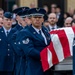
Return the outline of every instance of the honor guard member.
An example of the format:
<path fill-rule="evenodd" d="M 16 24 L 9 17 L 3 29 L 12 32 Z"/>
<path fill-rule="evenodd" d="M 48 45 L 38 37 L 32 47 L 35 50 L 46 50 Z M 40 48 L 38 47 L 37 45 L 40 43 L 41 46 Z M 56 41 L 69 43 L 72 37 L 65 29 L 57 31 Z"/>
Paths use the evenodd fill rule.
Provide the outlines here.
<path fill-rule="evenodd" d="M 19 16 L 23 19 L 25 26 L 25 28 L 24 26 L 22 30 L 25 30 L 30 24 L 31 23 L 29 18 L 27 17 L 29 17 L 27 13 L 28 13 L 28 9 L 24 9 L 19 12 L 18 13 Z M 21 57 L 21 62 L 19 75 L 25 75 L 26 67 L 26 59 L 25 55 Z M 16 41 L 20 41 L 18 40 L 19 39 L 23 36 L 20 37 L 19 35 L 18 39 L 16 38 Z M 17 36 L 19 33 L 18 31 Z"/>
<path fill-rule="evenodd" d="M 25 23 L 24 20 L 22 18 L 23 18 L 23 16 L 26 16 L 22 12 L 25 11 L 29 9 L 29 7 L 20 7 L 20 8 L 18 8 L 13 11 L 13 13 L 15 13 L 16 16 L 17 24 L 14 29 L 16 29 L 18 30 L 23 27 L 27 25 Z M 19 12 L 21 12 L 21 14 Z M 23 14 L 23 15 L 22 15 Z"/>
<path fill-rule="evenodd" d="M 27 7 L 21 7 L 19 8 L 18 8 L 12 11 L 13 15 L 13 20 L 12 27 L 14 28 L 18 23 L 18 19 L 16 18 L 20 18 L 19 15 L 17 15 L 18 12 L 25 9 L 30 9 Z"/>
<path fill-rule="evenodd" d="M 11 41 L 11 37 L 14 32 L 11 27 L 12 27 L 12 14 L 10 12 L 6 12 L 4 13 L 3 22 L 3 26 L 0 30 L 0 75 L 13 75 L 14 63 L 14 56 L 13 49 L 10 43 Z"/>
<path fill-rule="evenodd" d="M 16 33 L 15 34 L 17 34 L 17 32 L 18 32 L 26 26 L 25 21 L 24 23 L 23 19 L 27 14 L 28 9 L 29 11 L 29 7 L 21 7 L 16 9 L 12 12 L 15 13 L 16 13 L 16 17 L 18 17 L 18 23 L 13 29 Z M 18 12 L 17 13 L 17 11 L 18 11 Z M 25 12 L 27 13 L 24 13 Z M 16 39 L 16 38 L 15 37 L 15 39 Z"/>
<path fill-rule="evenodd" d="M 28 10 L 30 9 L 24 9 L 20 11 L 19 10 L 18 15 L 20 15 L 20 16 L 23 20 L 25 24 L 29 26 L 31 23 L 28 13 Z"/>
<path fill-rule="evenodd" d="M 20 41 L 17 41 L 17 44 L 20 49 L 21 47 L 21 49 L 16 51 L 17 54 L 22 55 L 24 54 L 26 57 L 26 70 L 25 75 L 49 75 L 45 72 L 43 72 L 41 61 L 40 57 L 40 53 L 45 47 L 49 45 L 50 41 L 50 35 L 45 27 L 42 26 L 42 23 L 44 19 L 43 16 L 44 18 L 44 14 L 46 14 L 46 11 L 44 9 L 40 8 L 33 8 L 29 10 L 28 13 L 29 15 L 30 13 L 30 19 L 32 24 L 25 29 L 26 30 L 21 30 L 18 36 L 17 35 L 17 39 Z M 19 38 L 20 37 L 22 38 Z"/>
<path fill-rule="evenodd" d="M 16 8 L 18 9 L 14 9 L 13 12 L 12 10 L 13 16 L 12 28 L 14 28 L 18 23 L 16 19 L 17 13 L 21 10 L 23 9 L 21 8 Z"/>
<path fill-rule="evenodd" d="M 15 66 L 15 75 L 24 75 L 25 73 L 26 67 L 25 62 L 26 64 L 26 57 L 25 56 L 21 57 L 16 55 Z M 27 17 L 27 13 L 29 8 L 27 7 L 23 7 L 22 10 L 21 8 L 17 14 L 19 17 L 20 15 L 20 17 L 23 21 L 25 25 L 22 25 L 28 27 L 26 26 L 27 24 L 27 20 L 28 22 L 27 18 L 28 19 Z M 14 41 L 14 45 L 16 42 L 15 40 L 17 40 L 16 36 L 18 36 L 16 35 L 20 33 L 18 32 L 24 28 L 25 30 L 24 26 L 23 28 L 21 24 L 18 25 L 13 28 L 14 30 L 15 28 L 16 32 L 14 34 L 12 38 Z M 21 38 L 20 36 L 19 38 Z M 24 21 L 24 19 L 25 19 L 25 20 Z M 19 23 L 19 22 L 18 21 L 18 23 Z M 16 29 L 17 29 L 18 30 L 16 30 Z"/>
<path fill-rule="evenodd" d="M 16 34 L 26 26 L 27 26 L 27 20 L 24 20 L 24 18 L 27 18 L 27 12 L 29 9 L 29 7 L 23 7 L 16 9 L 12 12 L 16 13 L 17 17 L 19 17 L 19 19 L 18 24 L 12 29 L 15 31 L 15 35 L 16 37 Z M 13 39 L 15 40 L 17 38 Z M 18 9 L 18 13 L 17 11 Z M 21 21 L 22 21 L 22 22 L 21 23 Z M 23 24 L 23 25 L 22 26 L 22 24 Z"/>

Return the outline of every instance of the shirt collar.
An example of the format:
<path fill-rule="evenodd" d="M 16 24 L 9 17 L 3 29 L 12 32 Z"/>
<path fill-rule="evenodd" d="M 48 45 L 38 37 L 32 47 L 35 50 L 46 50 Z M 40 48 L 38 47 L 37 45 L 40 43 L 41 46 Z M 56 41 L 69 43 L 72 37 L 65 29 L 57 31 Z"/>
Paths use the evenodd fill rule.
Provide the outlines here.
<path fill-rule="evenodd" d="M 19 23 L 18 22 L 19 26 L 21 26 L 23 29 L 25 26 L 24 27 Z"/>
<path fill-rule="evenodd" d="M 18 25 L 22 27 L 22 26 L 19 22 Z"/>
<path fill-rule="evenodd" d="M 32 26 L 39 35 L 39 30 L 40 30 L 42 29 L 38 29 L 32 25 Z"/>
<path fill-rule="evenodd" d="M 7 31 L 10 32 L 11 30 L 11 28 L 7 30 L 7 29 L 3 26 L 3 28 L 6 34 Z"/>
<path fill-rule="evenodd" d="M 51 26 L 50 24 L 49 27 L 51 30 L 52 28 L 57 29 L 57 25 Z"/>

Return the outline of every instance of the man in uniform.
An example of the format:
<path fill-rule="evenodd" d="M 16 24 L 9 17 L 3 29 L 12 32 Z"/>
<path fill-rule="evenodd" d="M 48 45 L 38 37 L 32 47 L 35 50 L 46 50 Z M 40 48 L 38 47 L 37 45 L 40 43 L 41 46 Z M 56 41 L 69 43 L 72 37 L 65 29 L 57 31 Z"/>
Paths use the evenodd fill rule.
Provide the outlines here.
<path fill-rule="evenodd" d="M 24 30 L 20 31 L 19 35 L 17 37 L 17 41 L 18 39 L 17 44 L 20 49 L 19 50 L 15 50 L 17 54 L 22 55 L 24 54 L 26 57 L 26 70 L 25 75 L 49 75 L 45 72 L 43 72 L 41 61 L 40 57 L 40 53 L 45 47 L 49 45 L 50 41 L 50 35 L 45 27 L 42 26 L 42 25 L 44 18 L 43 19 L 44 15 L 45 13 L 46 15 L 46 11 L 44 9 L 38 8 L 33 8 L 29 10 L 28 13 L 29 15 L 30 13 L 30 19 L 32 24 L 29 26 Z M 22 38 L 19 38 L 20 37 Z"/>
<path fill-rule="evenodd" d="M 16 16 L 15 20 L 17 21 L 16 27 L 15 25 L 14 30 L 19 30 L 23 28 L 25 25 L 26 27 L 26 25 L 23 19 L 26 14 L 25 14 L 27 11 L 28 9 L 29 11 L 29 7 L 22 7 L 18 8 L 14 10 L 13 9 L 13 14 L 14 12 Z M 22 12 L 26 12 L 24 13 Z"/>
<path fill-rule="evenodd" d="M 9 12 L 5 12 L 3 19 L 3 26 L 0 30 L 0 75 L 13 75 L 14 65 L 14 56 L 13 49 L 10 43 L 11 41 L 11 37 L 14 32 L 11 28 L 12 26 L 12 14 Z"/>
<path fill-rule="evenodd" d="M 20 30 L 25 29 L 26 26 L 27 26 L 27 20 L 26 19 L 24 20 L 24 18 L 27 18 L 27 12 L 29 8 L 28 7 L 23 7 L 23 8 L 21 7 L 21 8 L 18 8 L 19 11 L 17 12 L 17 10 L 15 10 L 17 14 L 17 16 L 19 16 L 19 18 L 21 19 L 22 22 L 19 21 L 18 23 L 18 25 L 16 25 L 13 29 L 13 30 L 16 30 L 16 31 L 12 37 L 13 40 L 14 40 L 14 44 L 16 41 L 17 38 L 16 38 L 17 34 L 19 34 Z M 26 63 L 26 57 L 25 56 L 22 56 L 22 57 L 17 55 L 16 56 L 15 59 L 17 59 L 15 60 L 15 73 L 16 75 L 24 75 L 25 74 L 26 66 L 25 64 Z M 21 38 L 21 37 L 18 37 L 18 38 Z M 21 8 L 22 8 L 22 9 Z M 15 48 L 15 47 L 14 47 Z"/>
<path fill-rule="evenodd" d="M 18 12 L 23 11 L 29 9 L 29 7 L 22 7 L 18 8 L 12 11 L 13 15 L 13 21 L 12 25 L 13 29 L 16 25 L 16 29 L 17 28 L 20 26 L 24 26 L 23 27 L 25 26 L 24 23 L 24 22 L 20 16 L 19 17 L 20 13 L 19 15 Z M 19 23 L 19 26 L 18 25 Z"/>

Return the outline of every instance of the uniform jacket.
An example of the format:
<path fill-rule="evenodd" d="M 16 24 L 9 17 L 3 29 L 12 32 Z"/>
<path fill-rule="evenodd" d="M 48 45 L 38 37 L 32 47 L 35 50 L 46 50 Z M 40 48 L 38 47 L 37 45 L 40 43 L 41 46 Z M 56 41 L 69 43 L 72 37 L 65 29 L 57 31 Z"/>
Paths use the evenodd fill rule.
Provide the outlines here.
<path fill-rule="evenodd" d="M 15 58 L 15 75 L 24 75 L 25 74 L 26 66 L 26 58 L 27 57 L 23 56 L 16 55 Z M 22 30 L 26 29 L 18 25 L 14 28 L 13 27 L 14 31 L 15 29 L 16 31 L 12 37 L 12 38 L 14 42 L 15 45 L 17 39 L 18 42 L 17 36 L 19 34 L 20 30 L 24 29 Z M 14 46 L 15 51 L 17 46 L 16 47 Z M 22 36 L 21 37 L 19 36 L 18 38 L 21 38 Z M 26 27 L 27 29 L 27 26 Z M 18 50 L 18 49 L 17 48 L 17 50 Z M 15 53 L 16 53 L 17 52 L 15 52 Z"/>
<path fill-rule="evenodd" d="M 3 26 L 0 30 L 0 71 L 13 71 L 14 65 L 14 56 L 13 49 L 10 43 L 11 41 L 11 37 L 14 32 L 11 28 L 11 30 L 8 35 L 9 36 L 6 36 L 4 31 Z"/>
<path fill-rule="evenodd" d="M 31 24 L 28 28 L 27 26 L 27 29 L 20 31 L 20 34 L 18 35 L 23 37 L 18 41 L 17 40 L 18 45 L 21 49 L 17 51 L 18 54 L 23 55 L 23 53 L 26 57 L 26 70 L 25 75 L 45 75 L 42 69 L 42 67 L 40 57 L 40 52 L 47 46 L 44 41 L 43 37 L 42 37 L 36 32 L 32 26 Z M 47 30 L 43 27 L 42 26 L 42 30 L 46 37 L 48 45 L 50 42 L 50 35 Z"/>

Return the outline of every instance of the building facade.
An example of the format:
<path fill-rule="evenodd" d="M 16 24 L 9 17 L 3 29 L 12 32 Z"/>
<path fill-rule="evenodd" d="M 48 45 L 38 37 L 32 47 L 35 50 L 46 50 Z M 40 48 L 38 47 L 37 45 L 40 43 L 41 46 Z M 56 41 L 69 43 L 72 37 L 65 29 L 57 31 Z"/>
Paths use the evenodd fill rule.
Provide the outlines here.
<path fill-rule="evenodd" d="M 26 6 L 30 7 L 30 4 L 34 2 L 36 7 L 43 7 L 43 5 L 47 4 L 50 8 L 50 4 L 54 3 L 59 4 L 60 4 L 60 5 L 62 9 L 62 10 L 67 11 L 68 11 L 68 9 L 72 7 L 73 8 L 75 9 L 75 0 L 19 0 L 19 6 Z"/>
<path fill-rule="evenodd" d="M 17 4 L 19 7 L 26 6 L 30 7 L 31 3 L 34 3 L 35 5 L 35 7 L 43 7 L 43 5 L 48 5 L 48 6 L 50 10 L 50 5 L 53 3 L 59 4 L 61 6 L 62 10 L 67 11 L 69 11 L 67 10 L 71 7 L 75 9 L 75 0 L 0 0 L 0 7 L 4 9 L 6 11 L 12 11 L 12 8 L 13 4 Z"/>

